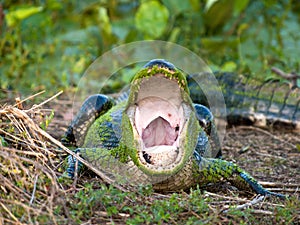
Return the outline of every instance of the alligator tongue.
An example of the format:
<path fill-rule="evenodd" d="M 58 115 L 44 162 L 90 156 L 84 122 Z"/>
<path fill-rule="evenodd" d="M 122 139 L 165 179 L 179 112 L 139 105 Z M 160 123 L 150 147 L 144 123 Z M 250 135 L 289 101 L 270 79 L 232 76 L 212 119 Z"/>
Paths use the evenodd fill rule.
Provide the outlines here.
<path fill-rule="evenodd" d="M 146 148 L 163 145 L 174 145 L 172 144 L 176 141 L 178 134 L 178 129 L 173 129 L 175 128 L 171 127 L 170 123 L 161 117 L 159 117 L 155 119 L 143 130 L 142 134 L 142 138 Z"/>

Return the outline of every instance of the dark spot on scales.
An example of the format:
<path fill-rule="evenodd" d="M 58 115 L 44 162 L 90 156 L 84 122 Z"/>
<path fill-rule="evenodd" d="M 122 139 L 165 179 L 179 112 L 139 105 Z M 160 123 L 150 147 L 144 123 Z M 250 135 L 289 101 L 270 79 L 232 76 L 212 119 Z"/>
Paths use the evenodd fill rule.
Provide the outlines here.
<path fill-rule="evenodd" d="M 179 125 L 177 124 L 175 128 L 175 131 L 178 132 L 179 130 Z M 177 135 L 174 141 L 176 141 L 178 137 L 178 135 Z"/>
<path fill-rule="evenodd" d="M 150 161 L 151 157 L 151 156 L 144 151 L 142 151 L 143 156 L 146 162 L 150 164 L 151 164 L 151 159 Z"/>

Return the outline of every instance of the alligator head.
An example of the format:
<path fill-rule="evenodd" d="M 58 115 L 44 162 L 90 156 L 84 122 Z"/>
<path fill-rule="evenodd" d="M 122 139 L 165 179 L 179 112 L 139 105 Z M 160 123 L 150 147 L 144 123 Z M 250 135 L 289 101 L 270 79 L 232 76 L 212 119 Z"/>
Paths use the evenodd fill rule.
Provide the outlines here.
<path fill-rule="evenodd" d="M 163 60 L 152 60 L 144 66 L 142 70 L 135 75 L 132 82 L 129 96 L 126 108 L 123 114 L 123 132 L 122 136 L 129 150 L 129 154 L 136 165 L 145 173 L 149 175 L 171 175 L 176 173 L 186 164 L 195 148 L 197 137 L 200 128 L 197 122 L 189 92 L 185 75 L 171 64 Z"/>

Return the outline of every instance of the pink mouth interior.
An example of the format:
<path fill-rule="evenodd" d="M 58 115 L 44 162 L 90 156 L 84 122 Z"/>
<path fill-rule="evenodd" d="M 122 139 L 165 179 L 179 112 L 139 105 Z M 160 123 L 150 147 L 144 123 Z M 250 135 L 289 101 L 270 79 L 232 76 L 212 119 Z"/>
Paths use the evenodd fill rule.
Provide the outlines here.
<path fill-rule="evenodd" d="M 138 107 L 136 108 L 135 119 L 135 124 L 138 132 L 142 140 L 143 144 L 145 148 L 150 148 L 156 146 L 177 146 L 178 142 L 177 140 L 181 130 L 183 113 L 182 108 L 177 106 L 166 100 L 156 97 L 148 97 L 138 102 Z"/>
<path fill-rule="evenodd" d="M 164 145 L 173 145 L 173 144 L 176 140 L 178 136 L 179 126 L 173 128 L 168 121 L 161 117 L 159 117 L 155 119 L 142 131 L 142 139 L 144 143 L 146 148 L 155 146 Z"/>

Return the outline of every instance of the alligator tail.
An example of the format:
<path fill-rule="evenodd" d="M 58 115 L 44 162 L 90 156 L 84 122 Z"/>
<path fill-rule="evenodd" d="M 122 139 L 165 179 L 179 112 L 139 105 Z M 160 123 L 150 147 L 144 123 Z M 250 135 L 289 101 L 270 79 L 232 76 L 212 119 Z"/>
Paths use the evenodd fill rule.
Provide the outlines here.
<path fill-rule="evenodd" d="M 290 81 L 286 79 L 269 79 L 263 82 L 256 82 L 248 76 L 224 72 L 226 73 L 216 73 L 214 74 L 221 87 L 226 105 L 226 109 L 227 121 L 229 125 L 252 125 L 264 128 L 268 128 L 272 127 L 296 131 L 300 131 L 300 88 L 294 80 Z M 192 100 L 197 103 L 210 107 L 206 97 L 202 91 L 200 86 L 193 80 L 193 75 L 189 75 L 187 78 L 189 85 Z M 210 95 L 214 95 L 215 88 L 211 88 Z"/>

